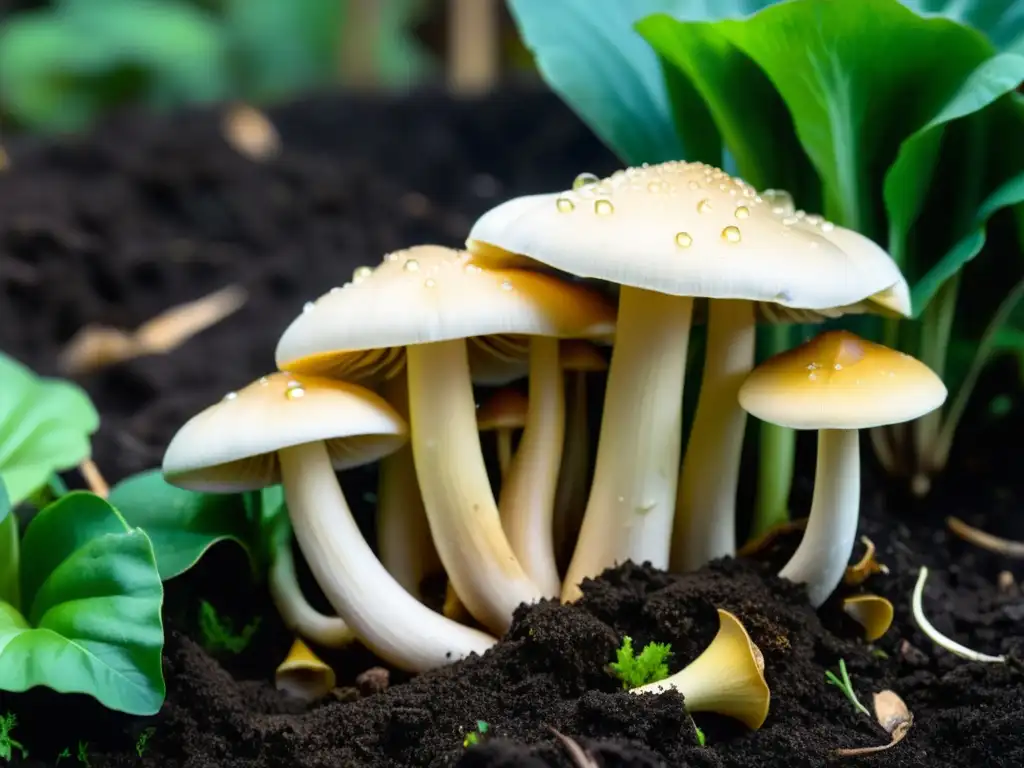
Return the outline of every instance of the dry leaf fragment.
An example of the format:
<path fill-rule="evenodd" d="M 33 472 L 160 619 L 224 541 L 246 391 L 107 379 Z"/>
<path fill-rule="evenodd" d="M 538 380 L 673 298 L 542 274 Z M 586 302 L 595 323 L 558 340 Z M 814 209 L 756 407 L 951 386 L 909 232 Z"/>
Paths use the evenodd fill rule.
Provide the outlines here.
<path fill-rule="evenodd" d="M 563 734 L 556 729 L 549 726 L 549 728 L 556 737 L 563 745 L 575 764 L 576 768 L 600 768 L 599 764 L 594 756 L 573 739 Z"/>
<path fill-rule="evenodd" d="M 838 749 L 837 754 L 841 756 L 858 756 L 876 753 L 890 749 L 904 739 L 913 724 L 913 716 L 904 702 L 896 693 L 890 690 L 886 690 L 873 694 L 873 704 L 876 718 L 879 724 L 890 736 L 890 743 L 882 745 L 869 747 Z"/>
<path fill-rule="evenodd" d="M 247 299 L 247 293 L 240 286 L 228 286 L 205 297 L 168 310 L 143 324 L 133 333 L 103 325 L 89 325 L 79 331 L 69 342 L 60 355 L 59 364 L 62 371 L 71 375 L 92 372 L 126 360 L 146 355 L 167 353 L 205 329 L 214 325 L 239 309 Z"/>
<path fill-rule="evenodd" d="M 858 586 L 862 584 L 872 575 L 877 573 L 888 574 L 889 570 L 885 565 L 878 562 L 875 557 L 876 553 L 876 547 L 873 541 L 866 536 L 861 536 L 860 540 L 865 547 L 865 553 L 859 561 L 846 569 L 843 581 L 847 586 Z"/>
<path fill-rule="evenodd" d="M 969 525 L 955 517 L 947 517 L 947 525 L 954 534 L 964 540 L 979 547 L 1011 558 L 1024 559 L 1024 542 L 1015 541 L 996 536 Z"/>
<path fill-rule="evenodd" d="M 238 103 L 227 110 L 222 121 L 222 129 L 225 139 L 232 148 L 252 160 L 260 162 L 268 160 L 279 154 L 281 147 L 280 137 L 275 127 L 266 115 L 252 106 Z"/>

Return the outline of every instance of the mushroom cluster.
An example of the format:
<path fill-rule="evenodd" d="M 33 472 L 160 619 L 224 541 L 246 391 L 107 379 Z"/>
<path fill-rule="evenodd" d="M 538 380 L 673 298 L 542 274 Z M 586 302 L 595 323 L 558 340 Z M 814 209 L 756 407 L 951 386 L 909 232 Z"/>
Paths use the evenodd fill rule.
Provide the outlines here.
<path fill-rule="evenodd" d="M 356 638 L 396 667 L 419 672 L 487 649 L 509 626 L 516 607 L 545 598 L 576 599 L 581 581 L 627 559 L 682 571 L 735 552 L 736 489 L 747 414 L 785 426 L 820 430 L 815 497 L 804 541 L 781 575 L 807 584 L 811 601 L 819 605 L 838 585 L 854 545 L 859 499 L 858 429 L 916 418 L 942 404 L 946 390 L 932 371 L 909 357 L 842 332 L 828 332 L 754 369 L 756 323 L 815 322 L 849 313 L 910 314 L 908 286 L 890 257 L 867 238 L 795 209 L 784 193 L 762 193 L 705 163 L 672 162 L 620 171 L 605 180 L 582 174 L 570 190 L 509 200 L 477 220 L 462 251 L 427 244 L 392 253 L 307 305 L 282 335 L 275 353 L 278 369 L 189 420 L 167 449 L 163 469 L 169 483 L 204 492 L 233 492 L 282 483 L 297 542 L 325 596 Z M 380 461 L 376 552 L 360 533 L 334 472 Z M 682 444 L 683 391 L 691 325 L 707 319 L 707 345 L 698 403 L 685 453 Z M 586 377 L 608 370 L 596 455 L 590 457 Z M 443 569 L 451 589 L 443 614 L 426 606 L 420 591 L 424 578 Z M 524 378 L 527 390 L 498 390 L 478 409 L 475 387 L 503 387 Z M 481 434 L 495 438 L 497 471 L 489 474 Z"/>

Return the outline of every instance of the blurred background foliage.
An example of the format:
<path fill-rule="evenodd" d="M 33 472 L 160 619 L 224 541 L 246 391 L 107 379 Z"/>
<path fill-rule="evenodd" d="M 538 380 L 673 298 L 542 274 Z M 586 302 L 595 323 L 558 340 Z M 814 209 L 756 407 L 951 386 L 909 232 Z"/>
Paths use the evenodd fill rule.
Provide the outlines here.
<path fill-rule="evenodd" d="M 0 0 L 0 129 L 9 130 L 63 131 L 83 129 L 109 110 L 131 103 L 159 110 L 215 101 L 242 101 L 263 104 L 338 85 L 361 89 L 393 89 L 441 81 L 453 28 L 449 20 L 459 4 L 442 0 Z M 493 66 L 507 73 L 529 72 L 533 65 L 502 2 L 476 0 L 487 7 L 500 43 Z"/>

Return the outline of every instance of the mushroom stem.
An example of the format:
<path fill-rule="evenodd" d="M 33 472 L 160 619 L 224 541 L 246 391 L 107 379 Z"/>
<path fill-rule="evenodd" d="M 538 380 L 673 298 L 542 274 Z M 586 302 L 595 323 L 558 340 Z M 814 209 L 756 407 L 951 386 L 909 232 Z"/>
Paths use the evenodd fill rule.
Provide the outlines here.
<path fill-rule="evenodd" d="M 501 488 L 498 504 L 502 525 L 513 551 L 529 576 L 540 589 L 545 597 L 558 597 L 561 584 L 555 558 L 553 527 L 554 503 L 563 448 L 565 424 L 565 395 L 558 339 L 536 336 L 531 338 L 529 361 L 529 406 L 526 420 L 519 444 Z"/>
<path fill-rule="evenodd" d="M 340 617 L 323 615 L 309 603 L 302 591 L 298 582 L 291 545 L 291 536 L 286 536 L 276 548 L 269 572 L 269 588 L 272 599 L 286 627 L 297 634 L 323 647 L 336 648 L 350 644 L 355 638 L 354 633 Z"/>
<path fill-rule="evenodd" d="M 816 608 L 825 602 L 841 581 L 855 544 L 859 516 L 860 474 L 859 431 L 850 429 L 826 429 L 818 431 L 818 450 L 813 499 L 806 529 L 796 552 L 778 575 L 794 582 L 807 584 L 808 594 L 811 604 Z"/>
<path fill-rule="evenodd" d="M 483 459 L 478 430 L 465 339 L 408 346 L 407 355 L 412 450 L 430 529 L 442 563 L 457 593 L 472 616 L 494 632 L 504 632 L 511 625 L 512 613 L 521 603 L 537 601 L 544 596 L 519 563 L 504 532 Z"/>
<path fill-rule="evenodd" d="M 576 548 L 563 586 L 562 601 L 573 601 L 581 595 L 579 585 L 586 577 L 596 577 L 604 569 L 627 560 L 641 563 L 648 561 L 658 569 L 668 565 L 681 444 L 682 400 L 693 300 L 622 285 L 620 292 L 616 339 L 611 359 L 593 481 Z"/>
<path fill-rule="evenodd" d="M 331 604 L 363 644 L 383 659 L 401 669 L 418 672 L 445 665 L 473 653 L 483 654 L 496 640 L 484 633 L 449 620 L 429 609 L 402 588 L 377 559 L 359 530 L 338 483 L 325 445 L 321 441 L 287 448 L 278 452 L 284 489 L 293 527 L 301 549 L 318 583 Z"/>
<path fill-rule="evenodd" d="M 705 363 L 696 411 L 680 475 L 672 543 L 672 569 L 678 571 L 696 570 L 710 560 L 735 554 L 736 497 L 747 414 L 739 405 L 737 392 L 754 365 L 756 330 L 753 303 L 743 300 L 710 300 Z"/>
<path fill-rule="evenodd" d="M 411 594 L 421 599 L 421 585 L 424 577 L 442 568 L 431 537 L 417 477 L 411 448 L 406 444 L 396 452 L 385 457 L 380 461 L 377 500 L 377 537 L 380 559 L 386 570 Z M 400 375 L 385 381 L 383 394 L 388 403 L 408 422 L 408 393 L 406 376 Z"/>
<path fill-rule="evenodd" d="M 512 434 L 512 430 L 508 428 L 500 428 L 495 431 L 497 452 L 500 476 L 503 482 L 506 477 L 513 457 Z"/>
<path fill-rule="evenodd" d="M 586 485 L 589 469 L 589 449 L 590 439 L 586 372 L 567 372 L 566 420 L 563 452 L 556 493 L 553 526 L 557 560 L 561 566 L 567 565 L 586 504 Z"/>

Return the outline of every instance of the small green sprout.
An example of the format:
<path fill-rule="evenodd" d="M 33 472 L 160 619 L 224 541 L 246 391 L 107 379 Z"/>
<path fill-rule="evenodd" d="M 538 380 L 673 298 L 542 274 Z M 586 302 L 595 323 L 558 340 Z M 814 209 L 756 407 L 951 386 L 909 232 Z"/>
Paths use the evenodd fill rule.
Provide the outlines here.
<path fill-rule="evenodd" d="M 71 759 L 70 749 L 66 747 L 56 756 L 55 765 L 60 763 L 63 758 Z"/>
<path fill-rule="evenodd" d="M 28 758 L 28 750 L 18 741 L 11 736 L 11 731 L 17 726 L 17 718 L 15 714 L 8 712 L 7 714 L 0 716 L 0 757 L 8 761 L 12 760 L 13 756 L 13 749 L 20 750 L 22 759 Z"/>
<path fill-rule="evenodd" d="M 155 727 L 146 727 L 140 734 L 135 745 L 135 749 L 138 756 L 142 758 L 147 750 L 149 745 L 149 741 L 155 733 Z"/>
<path fill-rule="evenodd" d="M 80 763 L 88 768 L 91 764 L 88 752 L 89 742 L 85 741 L 79 741 L 77 748 L 77 758 Z"/>
<path fill-rule="evenodd" d="M 235 655 L 239 654 L 247 648 L 260 624 L 260 617 L 256 618 L 236 633 L 231 620 L 219 616 L 213 605 L 203 599 L 200 604 L 199 622 L 205 648 L 212 653 L 229 653 Z"/>
<path fill-rule="evenodd" d="M 855 707 L 866 716 L 871 717 L 871 713 L 868 710 L 860 701 L 857 697 L 850 678 L 844 660 L 840 658 L 839 665 L 841 679 L 830 670 L 826 670 L 826 677 L 827 683 L 838 687 Z"/>
<path fill-rule="evenodd" d="M 706 737 L 704 733 L 701 728 L 695 726 L 696 735 L 699 746 L 703 747 L 706 746 Z"/>
<path fill-rule="evenodd" d="M 622 681 L 624 690 L 663 680 L 670 675 L 666 661 L 671 654 L 671 645 L 666 643 L 648 643 L 637 656 L 633 650 L 632 639 L 628 636 L 624 636 L 622 645 L 616 652 L 617 660 L 610 665 L 611 672 Z"/>
<path fill-rule="evenodd" d="M 468 733 L 463 740 L 464 749 L 476 745 L 486 736 L 490 728 L 489 724 L 485 721 L 479 719 L 476 723 L 476 729 Z"/>
<path fill-rule="evenodd" d="M 876 648 L 871 651 L 871 655 L 876 659 L 885 660 L 889 659 L 889 654 L 881 648 Z"/>

